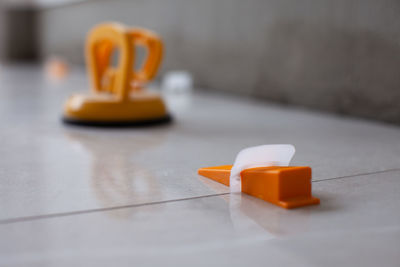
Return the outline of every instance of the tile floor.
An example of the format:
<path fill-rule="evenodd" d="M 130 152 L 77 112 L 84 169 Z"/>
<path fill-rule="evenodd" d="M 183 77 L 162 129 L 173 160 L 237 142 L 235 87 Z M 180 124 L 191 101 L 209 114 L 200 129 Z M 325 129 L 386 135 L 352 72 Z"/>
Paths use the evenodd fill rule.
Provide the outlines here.
<path fill-rule="evenodd" d="M 2 66 L 0 70 L 0 119 L 3 123 L 0 133 L 1 146 L 0 175 L 0 266 L 222 266 L 400 266 L 400 127 L 319 113 L 236 97 L 202 92 L 191 95 L 165 96 L 176 121 L 172 125 L 153 128 L 106 130 L 66 126 L 59 122 L 63 101 L 72 92 L 87 90 L 87 82 L 83 71 L 75 71 L 66 81 L 47 81 L 40 68 L 29 66 Z M 310 165 L 313 169 L 313 193 L 321 199 L 321 205 L 288 211 L 249 196 L 229 193 L 228 188 L 196 175 L 198 167 L 232 163 L 237 152 L 244 147 L 268 143 L 292 143 L 298 149 L 292 165 Z"/>

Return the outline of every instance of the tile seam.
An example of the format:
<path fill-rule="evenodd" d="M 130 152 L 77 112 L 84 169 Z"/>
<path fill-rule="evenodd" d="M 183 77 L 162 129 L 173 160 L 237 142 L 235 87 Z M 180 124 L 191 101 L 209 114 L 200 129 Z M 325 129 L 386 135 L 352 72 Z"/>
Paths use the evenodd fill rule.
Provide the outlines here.
<path fill-rule="evenodd" d="M 104 212 L 123 209 L 130 208 L 134 208 L 146 206 L 156 205 L 177 202 L 191 200 L 213 197 L 227 195 L 231 194 L 227 191 L 226 193 L 212 194 L 192 197 L 166 200 L 144 203 L 126 205 L 103 208 L 74 211 L 57 213 L 38 215 L 17 217 L 13 218 L 5 219 L 0 220 L 0 225 L 10 224 L 14 223 L 32 221 L 44 219 L 56 218 L 77 215 L 94 213 L 99 212 Z M 400 168 L 395 168 L 393 169 L 383 170 L 379 171 L 349 175 L 316 180 L 312 181 L 313 183 L 350 178 L 355 177 L 370 175 L 383 173 L 400 171 Z"/>

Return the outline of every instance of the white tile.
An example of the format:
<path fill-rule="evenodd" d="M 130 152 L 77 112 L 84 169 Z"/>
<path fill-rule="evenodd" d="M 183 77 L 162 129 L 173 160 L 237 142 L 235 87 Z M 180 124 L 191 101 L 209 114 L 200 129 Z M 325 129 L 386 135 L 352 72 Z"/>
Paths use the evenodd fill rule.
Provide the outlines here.
<path fill-rule="evenodd" d="M 400 171 L 362 176 L 313 183 L 315 195 L 321 198 L 321 205 L 292 210 L 285 210 L 250 196 L 237 194 L 181 201 L 116 210 L 14 223 L 0 226 L 0 258 L 4 265 L 39 266 L 49 265 L 54 266 L 107 266 L 111 264 L 121 266 L 221 266 L 225 265 L 236 266 L 386 266 L 398 266 L 400 255 L 398 251 L 400 244 Z"/>
<path fill-rule="evenodd" d="M 196 94 L 192 97 L 172 96 L 168 98 L 176 119 L 174 124 L 163 127 L 139 129 L 92 129 L 61 125 L 60 119 L 63 102 L 71 92 L 87 90 L 88 83 L 82 71 L 75 72 L 64 82 L 49 82 L 40 70 L 28 66 L 15 68 L 7 67 L 0 72 L 0 119 L 3 125 L 0 135 L 1 144 L 0 149 L 0 220 L 28 216 L 112 207 L 118 205 L 128 205 L 206 195 L 213 193 L 195 173 L 199 167 L 232 163 L 236 154 L 240 149 L 248 146 L 271 143 L 292 143 L 298 148 L 292 165 L 311 165 L 315 180 L 396 168 L 400 167 L 400 129 L 393 126 L 308 112 L 240 98 L 204 93 Z M 228 192 L 226 187 L 215 185 L 218 193 Z"/>

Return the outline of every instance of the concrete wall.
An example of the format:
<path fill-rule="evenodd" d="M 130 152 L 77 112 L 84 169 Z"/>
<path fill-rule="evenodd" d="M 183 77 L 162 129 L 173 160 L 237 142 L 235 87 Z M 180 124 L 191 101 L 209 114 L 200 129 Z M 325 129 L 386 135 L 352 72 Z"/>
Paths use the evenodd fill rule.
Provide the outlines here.
<path fill-rule="evenodd" d="M 400 124 L 400 1 L 395 0 L 212 0 L 110 0 L 106 1 L 91 1 L 67 6 L 40 10 L 40 22 L 42 55 L 61 54 L 78 63 L 83 63 L 83 45 L 86 32 L 98 22 L 114 20 L 131 25 L 138 25 L 152 29 L 161 34 L 165 41 L 167 53 L 162 70 L 187 69 L 195 75 L 197 85 L 215 89 L 261 97 L 277 101 L 346 114 L 351 114 Z"/>

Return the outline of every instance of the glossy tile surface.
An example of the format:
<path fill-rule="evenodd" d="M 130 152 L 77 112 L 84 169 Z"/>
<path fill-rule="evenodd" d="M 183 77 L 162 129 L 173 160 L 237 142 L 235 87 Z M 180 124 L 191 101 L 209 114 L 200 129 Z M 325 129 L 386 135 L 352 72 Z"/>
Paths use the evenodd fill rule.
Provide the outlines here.
<path fill-rule="evenodd" d="M 40 68 L 29 66 L 0 67 L 0 119 L 3 123 L 0 137 L 3 141 L 0 150 L 2 157 L 0 164 L 0 220 L 67 212 L 73 212 L 202 196 L 212 194 L 229 192 L 225 186 L 214 185 L 215 191 L 208 188 L 195 172 L 200 167 L 232 163 L 237 152 L 244 147 L 269 143 L 292 143 L 298 148 L 292 165 L 310 165 L 313 169 L 315 180 L 400 168 L 400 131 L 398 127 L 287 108 L 257 101 L 207 93 L 197 93 L 192 96 L 178 95 L 167 96 L 170 109 L 176 118 L 172 125 L 153 128 L 119 129 L 99 129 L 65 126 L 60 121 L 63 102 L 72 92 L 87 90 L 88 84 L 83 71 L 76 71 L 65 81 L 49 81 Z"/>
<path fill-rule="evenodd" d="M 313 183 L 314 193 L 321 198 L 321 205 L 293 210 L 285 210 L 246 195 L 232 194 L 130 208 L 123 208 L 118 210 L 35 220 L 4 225 L 0 225 L 0 235 L 5 242 L 0 242 L 0 257 L 5 265 L 36 266 L 69 266 L 73 265 L 96 266 L 161 266 L 246 266 L 398 266 L 400 259 L 399 249 L 400 243 L 400 171 L 396 171 Z"/>

